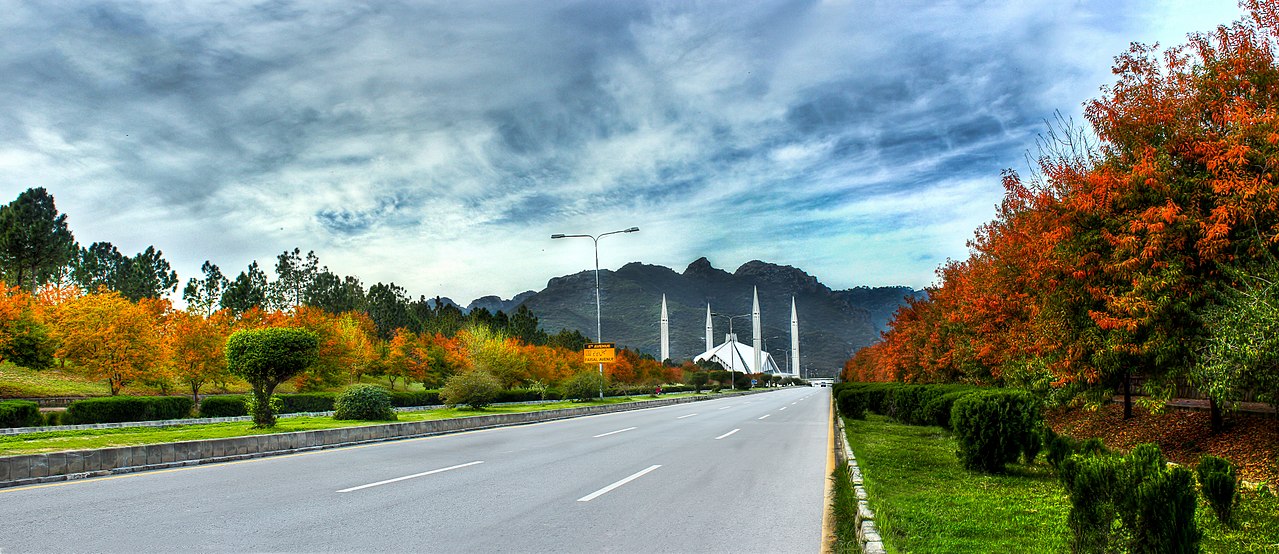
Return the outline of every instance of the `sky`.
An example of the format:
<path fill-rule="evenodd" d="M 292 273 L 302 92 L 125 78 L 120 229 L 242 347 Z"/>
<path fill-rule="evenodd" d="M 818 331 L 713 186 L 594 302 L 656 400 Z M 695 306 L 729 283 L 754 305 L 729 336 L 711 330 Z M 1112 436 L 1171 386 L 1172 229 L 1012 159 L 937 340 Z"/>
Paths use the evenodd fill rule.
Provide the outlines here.
<path fill-rule="evenodd" d="M 1181 44 L 1189 32 L 1209 30 L 1244 16 L 1233 0 L 789 1 L 500 1 L 36 2 L 0 0 L 0 203 L 33 186 L 49 190 L 81 245 L 108 240 L 128 255 L 154 244 L 186 282 L 208 259 L 232 278 L 254 260 L 269 269 L 284 250 L 314 251 L 324 266 L 365 283 L 396 282 L 412 296 L 448 296 L 464 305 L 472 298 L 542 289 L 550 278 L 595 267 L 592 243 L 586 239 L 550 240 L 552 233 L 596 234 L 638 226 L 641 232 L 604 237 L 599 243 L 599 265 L 610 270 L 633 261 L 682 269 L 700 256 L 729 271 L 753 259 L 802 268 L 834 289 L 888 285 L 927 286 L 946 258 L 963 259 L 974 229 L 994 216 L 1004 168 L 1027 172 L 1026 157 L 1056 111 L 1080 121 L 1083 105 L 1114 80 L 1110 64 L 1131 42 Z"/>

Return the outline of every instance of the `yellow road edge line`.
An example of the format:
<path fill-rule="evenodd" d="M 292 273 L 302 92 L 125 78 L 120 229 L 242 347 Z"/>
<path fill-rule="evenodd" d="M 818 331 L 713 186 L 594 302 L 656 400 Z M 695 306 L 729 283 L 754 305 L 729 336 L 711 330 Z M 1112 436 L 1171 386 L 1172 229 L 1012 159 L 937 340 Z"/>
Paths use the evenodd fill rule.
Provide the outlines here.
<path fill-rule="evenodd" d="M 834 500 L 833 494 L 836 462 L 835 449 L 836 445 L 835 432 L 835 413 L 832 406 L 828 406 L 828 440 L 826 474 L 826 479 L 824 489 L 824 510 L 822 522 L 822 543 L 821 550 L 822 554 L 833 554 L 836 537 L 834 531 L 835 527 Z"/>

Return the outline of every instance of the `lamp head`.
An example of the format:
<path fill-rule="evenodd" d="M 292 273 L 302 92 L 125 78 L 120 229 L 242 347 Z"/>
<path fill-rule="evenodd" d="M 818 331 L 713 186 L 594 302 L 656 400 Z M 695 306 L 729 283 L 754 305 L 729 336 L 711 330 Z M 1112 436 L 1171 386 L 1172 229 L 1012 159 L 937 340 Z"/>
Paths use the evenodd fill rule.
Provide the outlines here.
<path fill-rule="evenodd" d="M 553 239 L 560 239 L 565 238 L 565 234 L 552 234 L 550 238 Z"/>
<path fill-rule="evenodd" d="M 632 227 L 630 228 L 625 230 L 624 232 L 628 233 L 640 231 L 638 227 Z"/>

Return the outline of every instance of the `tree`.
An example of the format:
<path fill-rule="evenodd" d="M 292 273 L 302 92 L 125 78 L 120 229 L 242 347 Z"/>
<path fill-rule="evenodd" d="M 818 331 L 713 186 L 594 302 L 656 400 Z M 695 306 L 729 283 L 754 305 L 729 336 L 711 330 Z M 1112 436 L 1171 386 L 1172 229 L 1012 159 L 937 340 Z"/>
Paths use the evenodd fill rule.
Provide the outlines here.
<path fill-rule="evenodd" d="M 220 308 L 222 293 L 227 287 L 229 283 L 227 279 L 222 273 L 219 267 L 206 260 L 201 266 L 201 270 L 204 275 L 203 279 L 190 278 L 183 290 L 183 299 L 187 304 L 188 310 L 207 317 Z"/>
<path fill-rule="evenodd" d="M 43 187 L 28 189 L 19 195 L 16 199 L 0 209 L 0 268 L 6 280 L 29 291 L 33 291 L 59 274 L 73 257 L 77 248 L 74 237 L 66 223 L 67 215 L 58 213 L 52 196 Z"/>
<path fill-rule="evenodd" d="M 538 317 L 526 306 L 521 304 L 510 317 L 507 329 L 510 336 L 526 344 L 533 345 L 546 344 L 547 339 L 546 333 L 540 330 Z"/>
<path fill-rule="evenodd" d="M 221 307 L 228 309 L 234 314 L 238 315 L 246 312 L 255 307 L 267 308 L 267 300 L 268 284 L 266 275 L 254 260 L 249 266 L 245 272 L 241 272 L 236 278 L 227 285 L 220 298 Z"/>
<path fill-rule="evenodd" d="M 27 368 L 39 370 L 51 367 L 56 346 L 49 334 L 48 328 L 40 318 L 40 313 L 31 294 L 16 286 L 11 287 L 0 281 L 0 361 L 8 361 Z"/>
<path fill-rule="evenodd" d="M 224 349 L 230 325 L 230 315 L 223 312 L 207 318 L 194 311 L 176 311 L 167 318 L 164 335 L 173 376 L 189 389 L 196 404 L 200 402 L 199 391 L 207 383 L 228 374 Z"/>
<path fill-rule="evenodd" d="M 412 322 L 405 290 L 393 283 L 385 284 L 379 282 L 369 288 L 366 301 L 367 311 L 377 328 L 378 337 L 384 340 L 389 340 L 394 333 L 395 329 L 411 327 Z"/>
<path fill-rule="evenodd" d="M 271 283 L 269 297 L 272 307 L 278 310 L 286 311 L 305 303 L 307 290 L 320 272 L 318 258 L 313 251 L 308 252 L 304 262 L 299 248 L 295 248 L 291 251 L 286 251 L 278 256 L 275 270 L 277 279 Z"/>
<path fill-rule="evenodd" d="M 331 272 L 326 268 L 316 274 L 312 280 L 305 287 L 303 304 L 319 308 L 332 313 L 339 313 L 364 310 L 366 303 L 365 292 L 363 286 L 358 278 L 349 276 L 341 277 Z"/>
<path fill-rule="evenodd" d="M 249 382 L 252 387 L 255 401 L 253 415 L 255 427 L 262 428 L 274 426 L 276 418 L 270 405 L 271 396 L 278 385 L 306 369 L 317 360 L 319 337 L 315 333 L 304 329 L 274 327 L 262 329 L 236 331 L 227 340 L 225 353 L 228 370 Z"/>
<path fill-rule="evenodd" d="M 156 310 L 146 305 L 133 303 L 117 292 L 100 288 L 99 292 L 70 299 L 58 307 L 54 334 L 59 343 L 58 356 L 73 362 L 92 378 L 104 379 L 108 382 L 112 395 L 116 395 L 129 382 L 146 377 L 152 373 L 163 356 L 163 345 L 159 332 L 160 325 Z"/>
<path fill-rule="evenodd" d="M 149 245 L 146 250 L 132 257 L 126 257 L 110 242 L 95 242 L 90 247 L 80 249 L 74 263 L 71 274 L 72 280 L 84 290 L 96 290 L 102 287 L 119 292 L 126 298 L 135 302 L 143 298 L 157 298 L 176 290 L 178 278 L 160 251 Z"/>

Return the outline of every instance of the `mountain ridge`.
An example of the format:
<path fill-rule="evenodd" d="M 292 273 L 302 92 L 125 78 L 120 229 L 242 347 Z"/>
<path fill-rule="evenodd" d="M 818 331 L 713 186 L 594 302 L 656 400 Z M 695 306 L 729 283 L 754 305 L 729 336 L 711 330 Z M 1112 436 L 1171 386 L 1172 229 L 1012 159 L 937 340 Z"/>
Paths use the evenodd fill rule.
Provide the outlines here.
<path fill-rule="evenodd" d="M 751 343 L 751 300 L 753 290 L 758 286 L 765 347 L 785 371 L 790 363 L 790 303 L 793 296 L 800 321 L 800 351 L 806 377 L 832 377 L 853 352 L 876 341 L 894 311 L 909 298 L 923 294 L 908 287 L 858 287 L 835 291 L 801 269 L 752 259 L 731 273 L 713 266 L 704 256 L 690 263 L 681 273 L 664 266 L 632 262 L 614 270 L 600 269 L 601 324 L 603 339 L 657 357 L 660 349 L 660 315 L 662 294 L 666 294 L 670 327 L 671 357 L 676 360 L 689 359 L 705 350 L 705 318 L 707 302 L 715 313 L 731 315 L 732 327 L 740 342 Z M 542 328 L 551 333 L 563 328 L 579 330 L 594 338 L 596 325 L 593 269 L 549 279 L 544 290 L 524 292 L 508 300 L 486 295 L 469 303 L 466 310 L 482 307 L 496 313 L 499 309 L 509 314 L 523 304 L 538 316 Z M 729 317 L 714 317 L 714 343 L 722 342 L 729 329 Z"/>

